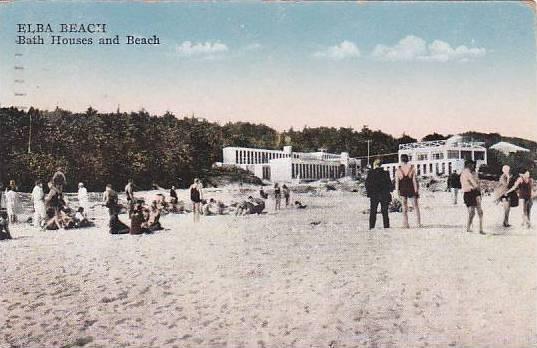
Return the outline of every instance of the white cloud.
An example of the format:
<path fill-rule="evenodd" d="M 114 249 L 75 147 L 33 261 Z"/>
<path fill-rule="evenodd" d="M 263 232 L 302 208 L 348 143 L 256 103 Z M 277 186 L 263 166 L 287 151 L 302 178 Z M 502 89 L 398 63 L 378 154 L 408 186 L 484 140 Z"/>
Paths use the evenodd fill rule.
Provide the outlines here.
<path fill-rule="evenodd" d="M 402 39 L 395 46 L 388 46 L 380 44 L 376 45 L 371 55 L 379 60 L 392 61 L 413 61 L 446 62 L 450 61 L 465 62 L 484 56 L 488 51 L 484 48 L 468 47 L 464 45 L 458 46 L 454 48 L 448 43 L 440 40 L 435 40 L 429 44 L 423 39 L 413 35 L 409 35 Z"/>
<path fill-rule="evenodd" d="M 261 49 L 263 46 L 261 44 L 257 43 L 254 43 L 247 45 L 243 47 L 243 50 L 247 51 L 251 51 Z"/>
<path fill-rule="evenodd" d="M 227 52 L 229 50 L 227 45 L 223 43 L 219 42 L 192 43 L 191 41 L 185 41 L 176 47 L 176 51 L 178 55 L 185 57 L 200 56 L 213 56 Z"/>
<path fill-rule="evenodd" d="M 355 43 L 345 40 L 339 44 L 334 46 L 329 47 L 324 50 L 315 52 L 313 56 L 320 58 L 327 58 L 336 60 L 340 60 L 350 58 L 355 58 L 360 57 L 360 51 Z"/>

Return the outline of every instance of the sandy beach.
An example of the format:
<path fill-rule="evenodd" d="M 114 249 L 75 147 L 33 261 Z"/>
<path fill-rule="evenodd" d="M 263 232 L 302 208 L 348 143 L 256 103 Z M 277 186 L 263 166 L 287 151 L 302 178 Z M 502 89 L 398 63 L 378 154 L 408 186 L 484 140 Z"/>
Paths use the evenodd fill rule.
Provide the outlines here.
<path fill-rule="evenodd" d="M 98 227 L 76 230 L 42 232 L 24 224 L 11 225 L 14 240 L 0 242 L 0 347 L 330 347 L 528 347 L 537 345 L 537 246 L 535 229 L 521 228 L 521 208 L 513 209 L 511 229 L 500 228 L 501 209 L 487 196 L 484 203 L 486 236 L 464 232 L 465 206 L 451 204 L 449 194 L 444 192 L 424 192 L 422 202 L 423 228 L 401 229 L 401 213 L 389 214 L 393 228 L 368 231 L 367 198 L 353 192 L 323 191 L 320 195 L 294 194 L 309 207 L 304 210 L 288 208 L 275 213 L 269 200 L 268 214 L 257 216 L 225 216 L 203 217 L 201 223 L 193 224 L 191 215 L 166 215 L 160 220 L 166 229 L 153 235 L 131 236 L 112 236 L 107 233 L 105 208 L 97 208 L 93 213 Z M 205 195 L 228 200 L 239 195 L 236 190 L 211 191 Z M 416 225 L 412 214 L 409 222 Z"/>

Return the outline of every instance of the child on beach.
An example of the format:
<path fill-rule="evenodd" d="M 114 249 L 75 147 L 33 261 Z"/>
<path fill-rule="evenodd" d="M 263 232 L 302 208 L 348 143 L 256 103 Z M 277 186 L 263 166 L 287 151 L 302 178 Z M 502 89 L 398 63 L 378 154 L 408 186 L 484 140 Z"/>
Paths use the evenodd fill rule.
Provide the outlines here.
<path fill-rule="evenodd" d="M 285 183 L 282 187 L 282 191 L 284 196 L 285 204 L 286 207 L 288 207 L 290 202 L 290 190 Z"/>

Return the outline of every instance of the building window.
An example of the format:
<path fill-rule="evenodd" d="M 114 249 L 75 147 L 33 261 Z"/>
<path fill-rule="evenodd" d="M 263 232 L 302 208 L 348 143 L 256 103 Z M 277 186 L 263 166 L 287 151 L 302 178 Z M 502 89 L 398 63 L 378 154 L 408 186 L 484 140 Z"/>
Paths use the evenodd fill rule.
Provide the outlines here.
<path fill-rule="evenodd" d="M 448 173 L 451 174 L 452 172 L 452 163 L 450 162 L 448 162 Z"/>
<path fill-rule="evenodd" d="M 428 160 L 428 155 L 426 154 L 417 154 L 417 160 L 420 161 L 424 161 Z"/>
<path fill-rule="evenodd" d="M 475 151 L 474 154 L 474 159 L 477 160 L 484 160 L 485 156 L 485 152 L 483 151 Z"/>
<path fill-rule="evenodd" d="M 442 153 L 433 153 L 432 155 L 432 159 L 435 160 L 442 160 L 444 158 L 444 154 Z"/>
<path fill-rule="evenodd" d="M 467 160 L 471 160 L 472 158 L 472 151 L 463 150 L 462 152 L 461 150 L 461 158 Z"/>
<path fill-rule="evenodd" d="M 449 150 L 448 149 L 447 154 L 448 159 L 459 159 L 459 151 L 457 150 Z"/>
<path fill-rule="evenodd" d="M 431 162 L 429 165 L 429 173 L 433 174 L 433 165 Z"/>
<path fill-rule="evenodd" d="M 423 173 L 424 175 L 427 174 L 427 168 L 426 164 L 423 164 Z"/>

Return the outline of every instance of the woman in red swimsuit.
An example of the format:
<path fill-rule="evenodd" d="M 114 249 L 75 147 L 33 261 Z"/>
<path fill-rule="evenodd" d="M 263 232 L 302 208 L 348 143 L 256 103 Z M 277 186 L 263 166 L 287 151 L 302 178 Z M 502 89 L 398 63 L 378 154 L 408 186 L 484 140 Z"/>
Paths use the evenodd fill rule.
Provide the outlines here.
<path fill-rule="evenodd" d="M 403 228 L 409 228 L 408 215 L 408 199 L 412 198 L 414 210 L 416 214 L 417 222 L 418 227 L 422 227 L 421 223 L 421 219 L 418 201 L 419 195 L 419 187 L 416 176 L 416 172 L 413 166 L 409 164 L 409 157 L 405 154 L 401 154 L 401 161 L 402 163 L 396 172 L 395 178 L 396 182 L 395 181 L 396 190 L 402 199 L 403 205 Z"/>

